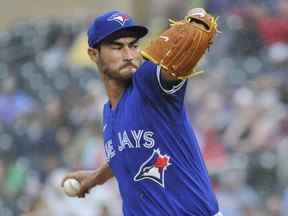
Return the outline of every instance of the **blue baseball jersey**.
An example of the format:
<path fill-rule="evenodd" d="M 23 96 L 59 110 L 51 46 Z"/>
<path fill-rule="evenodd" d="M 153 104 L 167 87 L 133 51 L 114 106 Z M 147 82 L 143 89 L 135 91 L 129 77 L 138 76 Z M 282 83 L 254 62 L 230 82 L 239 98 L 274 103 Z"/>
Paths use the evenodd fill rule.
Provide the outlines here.
<path fill-rule="evenodd" d="M 182 81 L 170 89 L 166 89 L 161 85 L 160 67 L 146 60 L 133 76 L 131 85 L 126 89 L 116 107 L 112 109 L 109 102 L 104 105 L 103 118 L 103 131 L 106 156 L 108 162 L 118 183 L 123 202 L 123 215 L 128 216 L 170 216 L 183 216 L 187 215 L 194 216 L 212 216 L 218 214 L 218 206 L 201 153 L 195 133 L 192 128 L 184 104 L 184 98 L 187 81 Z"/>

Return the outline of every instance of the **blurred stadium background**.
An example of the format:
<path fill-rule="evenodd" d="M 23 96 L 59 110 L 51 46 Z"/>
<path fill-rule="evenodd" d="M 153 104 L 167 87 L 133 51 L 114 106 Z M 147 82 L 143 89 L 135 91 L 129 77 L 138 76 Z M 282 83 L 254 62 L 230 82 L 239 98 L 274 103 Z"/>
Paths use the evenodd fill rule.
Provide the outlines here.
<path fill-rule="evenodd" d="M 202 63 L 202 67 L 207 73 L 202 76 L 191 80 L 187 94 L 186 101 L 193 124 L 198 132 L 201 145 L 219 202 L 224 216 L 288 216 L 288 112 L 287 108 L 288 98 L 288 0 L 159 0 L 135 1 L 131 0 L 105 1 L 96 0 L 24 1 L 9 0 L 1 2 L 0 13 L 0 185 L 0 216 L 121 216 L 121 205 L 116 184 L 113 180 L 101 187 L 97 188 L 84 200 L 67 198 L 59 189 L 60 179 L 66 171 L 77 169 L 96 169 L 104 160 L 101 132 L 101 116 L 102 106 L 106 98 L 95 66 L 90 64 L 87 57 L 85 31 L 91 18 L 104 11 L 115 9 L 123 10 L 134 16 L 139 22 L 150 27 L 152 33 L 142 42 L 146 43 L 155 35 L 167 27 L 167 18 L 180 19 L 192 7 L 204 7 L 210 12 L 219 16 L 220 29 L 223 33 L 219 35 L 214 46 Z"/>

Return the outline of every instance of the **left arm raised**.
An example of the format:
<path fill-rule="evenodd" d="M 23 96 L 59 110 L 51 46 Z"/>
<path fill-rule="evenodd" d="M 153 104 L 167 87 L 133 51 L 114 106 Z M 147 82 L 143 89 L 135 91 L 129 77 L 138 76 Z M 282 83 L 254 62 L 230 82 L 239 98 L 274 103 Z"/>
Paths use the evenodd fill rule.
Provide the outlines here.
<path fill-rule="evenodd" d="M 217 23 L 215 18 L 207 13 L 203 8 L 194 8 L 189 11 L 184 19 L 179 21 L 171 21 L 170 27 L 160 35 L 160 36 L 141 52 L 142 56 L 161 67 L 161 78 L 168 81 L 184 80 L 199 73 L 195 69 L 197 64 L 206 51 L 213 42 L 214 37 L 217 32 Z"/>

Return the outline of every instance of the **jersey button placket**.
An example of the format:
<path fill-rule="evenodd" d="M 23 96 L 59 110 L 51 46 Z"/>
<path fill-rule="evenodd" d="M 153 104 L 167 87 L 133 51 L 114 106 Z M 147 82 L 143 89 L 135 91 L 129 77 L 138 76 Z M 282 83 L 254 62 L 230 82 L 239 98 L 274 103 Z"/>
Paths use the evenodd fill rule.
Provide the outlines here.
<path fill-rule="evenodd" d="M 114 126 L 115 118 L 115 112 L 112 111 L 111 116 L 111 125 L 110 123 L 112 137 L 112 141 L 113 145 L 112 143 L 114 149 L 115 149 L 116 152 L 117 150 L 116 139 L 116 135 Z"/>

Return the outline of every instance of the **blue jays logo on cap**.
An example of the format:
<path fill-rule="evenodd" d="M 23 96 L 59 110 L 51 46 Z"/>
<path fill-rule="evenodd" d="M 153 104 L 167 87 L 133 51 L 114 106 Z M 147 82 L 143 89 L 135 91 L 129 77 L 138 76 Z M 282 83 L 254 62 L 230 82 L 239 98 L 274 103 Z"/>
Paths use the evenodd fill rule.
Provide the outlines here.
<path fill-rule="evenodd" d="M 109 16 L 108 21 L 115 21 L 121 25 L 122 27 L 125 23 L 129 18 L 129 16 L 127 15 L 122 15 L 118 13 L 115 13 L 117 14 L 113 14 L 110 18 Z"/>
<path fill-rule="evenodd" d="M 101 43 L 104 39 L 116 32 L 122 30 L 128 30 L 133 31 L 135 36 L 136 35 L 139 39 L 140 38 L 144 36 L 148 33 L 148 29 L 144 26 L 139 25 L 134 21 L 132 17 L 129 16 L 124 13 L 117 11 L 112 11 L 103 14 L 95 18 L 94 22 L 91 24 L 89 28 L 87 33 L 88 39 L 88 43 L 89 47 L 95 48 L 96 45 Z"/>
<path fill-rule="evenodd" d="M 169 165 L 171 165 L 169 156 L 161 154 L 159 149 L 155 149 L 152 154 L 140 167 L 138 172 L 135 176 L 133 181 L 139 181 L 145 179 L 149 179 L 157 183 L 163 187 L 165 187 L 165 172 L 167 169 Z"/>

